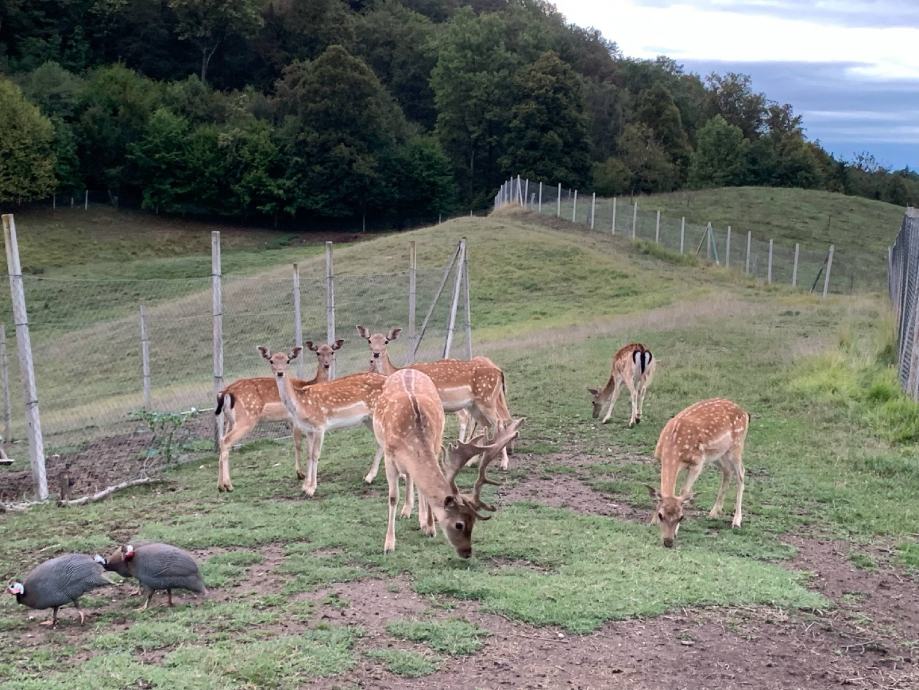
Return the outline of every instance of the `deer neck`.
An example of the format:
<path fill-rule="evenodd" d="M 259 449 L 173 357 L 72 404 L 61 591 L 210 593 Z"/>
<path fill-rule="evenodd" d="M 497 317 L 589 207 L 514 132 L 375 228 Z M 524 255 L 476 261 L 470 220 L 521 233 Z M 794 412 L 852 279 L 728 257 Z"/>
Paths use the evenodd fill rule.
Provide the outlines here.
<path fill-rule="evenodd" d="M 276 377 L 279 394 L 280 399 L 291 418 L 296 422 L 303 416 L 301 407 L 303 402 L 300 398 L 303 394 L 307 394 L 308 389 L 303 389 L 299 391 L 295 388 L 293 380 L 291 376 L 286 374 L 282 377 Z"/>
<path fill-rule="evenodd" d="M 607 383 L 600 393 L 600 398 L 603 403 L 608 402 L 612 395 L 615 389 L 615 374 L 611 374 Z"/>
<path fill-rule="evenodd" d="M 662 496 L 667 497 L 675 496 L 676 492 L 676 483 L 679 470 L 679 459 L 674 457 L 672 453 L 664 452 L 661 458 L 661 481 L 660 492 Z"/>
<path fill-rule="evenodd" d="M 313 383 L 321 383 L 329 381 L 329 370 L 322 366 L 322 364 L 317 364 L 317 368 L 316 373 L 313 378 Z"/>
<path fill-rule="evenodd" d="M 388 350 L 382 353 L 380 367 L 380 372 L 385 376 L 389 376 L 399 370 L 392 362 L 389 355 Z"/>
<path fill-rule="evenodd" d="M 450 484 L 436 465 L 436 455 L 433 463 L 418 467 L 411 476 L 415 485 L 428 500 L 437 519 L 443 518 L 444 513 L 443 505 L 446 497 L 454 493 Z"/>

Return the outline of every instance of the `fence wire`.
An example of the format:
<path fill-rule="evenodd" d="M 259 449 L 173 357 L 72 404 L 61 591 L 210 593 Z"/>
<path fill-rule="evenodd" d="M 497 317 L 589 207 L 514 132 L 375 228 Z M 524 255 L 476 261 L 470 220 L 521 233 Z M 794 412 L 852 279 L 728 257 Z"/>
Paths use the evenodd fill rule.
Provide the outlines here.
<path fill-rule="evenodd" d="M 530 211 L 582 225 L 592 230 L 656 244 L 680 254 L 696 256 L 714 263 L 736 269 L 766 283 L 793 285 L 806 290 L 823 291 L 828 259 L 827 249 L 797 245 L 797 270 L 795 266 L 796 244 L 772 242 L 770 267 L 770 242 L 754 236 L 751 231 L 735 228 L 717 228 L 667 216 L 654 209 L 647 209 L 639 198 L 604 198 L 555 185 L 517 178 L 509 179 L 499 190 L 494 201 L 495 208 L 510 205 L 521 206 Z M 836 254 L 832 264 L 832 279 L 827 286 L 829 292 L 853 292 L 855 271 Z"/>
<path fill-rule="evenodd" d="M 919 337 L 916 332 L 919 327 L 919 315 L 916 310 L 919 299 L 919 209 L 909 208 L 904 216 L 901 227 L 894 244 L 889 251 L 888 262 L 888 283 L 890 298 L 894 308 L 897 324 L 898 371 L 901 386 L 913 400 L 919 400 Z"/>
<path fill-rule="evenodd" d="M 119 481 L 154 472 L 167 462 L 163 449 L 164 429 L 154 429 L 153 424 L 173 417 L 175 435 L 170 449 L 173 458 L 213 449 L 214 368 L 211 276 L 173 279 L 52 278 L 27 274 L 23 280 L 29 319 L 50 491 L 56 493 L 56 479 L 72 464 L 99 466 L 94 476 L 84 477 L 74 491 L 81 496 Z M 224 385 L 245 377 L 269 375 L 268 367 L 255 348 L 263 344 L 274 350 L 289 349 L 295 344 L 294 269 L 289 265 L 253 274 L 225 273 L 222 278 Z M 389 345 L 391 356 L 397 367 L 411 361 L 409 325 L 409 243 L 403 256 L 386 257 L 396 270 L 380 273 L 350 271 L 345 258 L 336 261 L 334 279 L 335 336 L 346 341 L 336 357 L 336 376 L 369 370 L 368 344 L 355 333 L 359 323 L 374 332 L 401 326 L 403 334 Z M 19 500 L 32 492 L 19 366 L 9 295 L 0 298 L 0 316 L 5 324 L 9 383 L 12 401 L 6 450 L 18 459 L 17 467 L 0 475 L 0 501 Z M 419 266 L 416 270 L 416 323 L 419 330 L 428 311 L 432 313 L 415 361 L 442 358 L 456 274 L 451 272 L 439 301 L 430 309 L 452 253 L 443 257 L 444 266 Z M 323 258 L 309 258 L 299 265 L 302 339 L 322 343 L 327 339 L 326 267 Z M 451 355 L 465 358 L 467 351 L 463 301 L 458 306 Z M 145 406 L 140 307 L 142 303 L 149 356 L 149 403 Z M 253 437 L 278 437 L 290 434 L 287 423 L 262 424 Z M 316 372 L 316 357 L 306 350 L 299 370 L 309 379 Z"/>

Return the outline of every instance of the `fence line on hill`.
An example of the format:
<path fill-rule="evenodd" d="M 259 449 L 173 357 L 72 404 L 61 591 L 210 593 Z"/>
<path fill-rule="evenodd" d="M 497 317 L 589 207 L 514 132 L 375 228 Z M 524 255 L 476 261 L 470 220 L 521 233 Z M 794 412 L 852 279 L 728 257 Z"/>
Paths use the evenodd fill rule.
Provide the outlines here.
<path fill-rule="evenodd" d="M 901 227 L 894 244 L 888 248 L 888 288 L 897 323 L 897 356 L 898 374 L 901 387 L 914 400 L 919 400 L 919 209 L 908 208 L 902 221 Z"/>
<path fill-rule="evenodd" d="M 839 259 L 832 244 L 825 251 L 803 246 L 799 243 L 787 245 L 754 237 L 751 230 L 739 232 L 730 225 L 724 230 L 715 228 L 710 222 L 703 225 L 687 222 L 685 217 L 678 219 L 666 217 L 659 209 L 645 210 L 640 198 L 598 198 L 595 193 L 584 194 L 575 189 L 523 179 L 519 175 L 504 182 L 494 197 L 494 209 L 516 206 L 541 215 L 548 215 L 598 231 L 655 244 L 685 255 L 693 255 L 713 263 L 738 270 L 769 284 L 785 284 L 821 293 L 824 298 L 831 290 L 841 292 L 847 282 L 840 279 Z M 850 276 L 850 290 L 854 279 Z"/>
<path fill-rule="evenodd" d="M 103 277 L 61 277 L 21 274 L 16 261 L 8 261 L 15 304 L 17 284 L 24 294 L 22 316 L 11 317 L 11 303 L 0 297 L 0 404 L 9 399 L 11 382 L 28 371 L 24 352 L 34 356 L 33 387 L 26 389 L 26 405 L 4 405 L 4 420 L 10 419 L 4 440 L 11 456 L 22 455 L 21 446 L 7 444 L 29 438 L 34 492 L 40 500 L 48 496 L 48 482 L 39 474 L 45 466 L 45 449 L 59 456 L 47 465 L 47 477 L 53 481 L 71 463 L 91 458 L 132 467 L 136 476 L 160 469 L 177 448 L 183 454 L 212 450 L 219 423 L 213 414 L 215 389 L 239 378 L 268 375 L 267 366 L 256 351 L 257 344 L 284 349 L 311 339 L 317 344 L 343 337 L 347 343 L 337 354 L 338 374 L 368 370 L 368 348 L 355 332 L 356 323 L 376 331 L 396 326 L 409 327 L 405 334 L 388 346 L 395 362 L 438 359 L 451 353 L 472 357 L 467 245 L 464 239 L 444 259 L 445 265 L 418 266 L 413 242 L 402 251 L 355 264 L 332 262 L 333 244 L 327 242 L 324 262 L 321 256 L 253 274 L 229 270 L 221 265 L 219 232 L 213 232 L 212 263 L 198 278 L 127 279 Z M 7 357 L 4 322 L 16 324 L 20 358 Z M 283 422 L 263 425 L 258 438 L 287 436 L 290 426 Z M 306 349 L 301 369 L 311 377 L 316 366 L 314 356 Z M 0 485 L 0 501 L 19 500 L 24 494 Z M 24 350 L 19 330 L 31 328 L 31 345 Z M 29 242 L 28 228 L 19 227 L 21 245 Z M 412 309 L 425 317 L 416 330 Z M 462 301 L 466 316 L 457 323 L 457 311 Z M 15 235 L 12 215 L 2 217 Z M 14 252 L 16 243 L 7 242 L 7 252 Z M 439 287 L 449 281 L 450 291 Z"/>

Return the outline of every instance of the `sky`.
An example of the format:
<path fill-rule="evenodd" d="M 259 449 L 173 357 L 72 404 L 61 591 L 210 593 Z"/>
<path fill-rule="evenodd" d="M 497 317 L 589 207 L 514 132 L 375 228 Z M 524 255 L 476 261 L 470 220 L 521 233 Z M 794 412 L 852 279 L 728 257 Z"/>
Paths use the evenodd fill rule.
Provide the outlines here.
<path fill-rule="evenodd" d="M 919 0 L 685 0 L 676 3 L 663 0 L 553 0 L 560 12 L 576 25 L 598 28 L 608 40 L 614 41 L 625 56 L 648 59 L 665 54 L 696 74 L 739 72 L 751 75 L 754 89 L 781 103 L 790 103 L 803 118 L 806 134 L 837 156 L 848 160 L 863 150 L 872 153 L 883 166 L 919 169 Z"/>

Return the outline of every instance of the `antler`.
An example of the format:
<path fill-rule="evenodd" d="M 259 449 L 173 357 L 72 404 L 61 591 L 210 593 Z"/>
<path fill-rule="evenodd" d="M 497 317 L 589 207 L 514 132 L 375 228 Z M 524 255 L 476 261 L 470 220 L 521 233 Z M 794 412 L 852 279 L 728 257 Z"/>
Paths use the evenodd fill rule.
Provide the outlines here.
<path fill-rule="evenodd" d="M 500 430 L 496 430 L 493 442 L 484 449 L 483 457 L 480 463 L 479 473 L 473 489 L 472 497 L 476 507 L 495 512 L 495 507 L 483 502 L 480 497 L 482 487 L 486 484 L 498 485 L 499 483 L 488 478 L 486 472 L 489 464 L 500 455 L 502 449 L 517 436 L 524 419 L 522 418 L 513 421 Z"/>
<path fill-rule="evenodd" d="M 444 466 L 445 476 L 451 487 L 454 493 L 459 493 L 455 482 L 455 478 L 461 469 L 474 457 L 486 451 L 488 447 L 480 444 L 485 440 L 484 434 L 480 434 L 468 442 L 459 441 L 450 445 L 445 455 L 444 462 Z"/>

